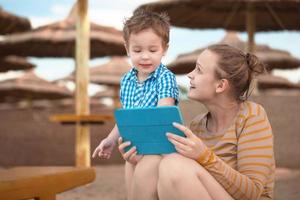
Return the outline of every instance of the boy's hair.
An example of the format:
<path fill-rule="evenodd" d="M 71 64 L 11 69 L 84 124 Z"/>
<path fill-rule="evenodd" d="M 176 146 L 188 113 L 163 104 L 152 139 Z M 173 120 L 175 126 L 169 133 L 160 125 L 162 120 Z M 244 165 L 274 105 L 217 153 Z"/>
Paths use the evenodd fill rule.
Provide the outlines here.
<path fill-rule="evenodd" d="M 168 15 L 165 13 L 157 13 L 149 11 L 142 9 L 137 9 L 133 14 L 133 16 L 128 19 L 125 20 L 123 30 L 123 37 L 125 41 L 125 44 L 128 45 L 130 34 L 135 33 L 137 33 L 143 30 L 150 28 L 162 39 L 163 45 L 165 47 L 168 45 L 169 41 L 170 22 Z"/>

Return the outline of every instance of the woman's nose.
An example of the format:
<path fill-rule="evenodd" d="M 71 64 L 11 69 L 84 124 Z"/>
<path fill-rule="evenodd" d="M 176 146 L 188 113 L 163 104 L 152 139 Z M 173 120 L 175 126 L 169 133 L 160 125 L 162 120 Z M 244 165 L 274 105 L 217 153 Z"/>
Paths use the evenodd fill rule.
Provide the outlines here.
<path fill-rule="evenodd" d="M 193 73 L 194 69 L 193 71 L 189 72 L 187 75 L 189 79 L 192 79 L 193 77 Z"/>

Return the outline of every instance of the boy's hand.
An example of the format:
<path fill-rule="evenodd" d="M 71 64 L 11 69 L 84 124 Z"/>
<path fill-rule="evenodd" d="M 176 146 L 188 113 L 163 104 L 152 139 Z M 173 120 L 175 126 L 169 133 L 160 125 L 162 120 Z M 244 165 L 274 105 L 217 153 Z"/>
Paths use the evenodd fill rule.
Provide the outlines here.
<path fill-rule="evenodd" d="M 124 160 L 125 160 L 130 163 L 135 165 L 141 160 L 143 156 L 139 155 L 137 155 L 137 152 L 136 147 L 132 147 L 131 149 L 126 152 L 125 153 L 125 148 L 130 145 L 130 142 L 128 141 L 123 143 L 122 139 L 123 138 L 119 137 L 118 142 L 119 146 L 119 150 Z"/>
<path fill-rule="evenodd" d="M 107 137 L 106 138 L 102 140 L 98 146 L 96 148 L 93 153 L 92 157 L 94 158 L 98 155 L 100 158 L 105 159 L 109 159 L 111 155 L 115 145 L 115 143 L 112 138 Z"/>

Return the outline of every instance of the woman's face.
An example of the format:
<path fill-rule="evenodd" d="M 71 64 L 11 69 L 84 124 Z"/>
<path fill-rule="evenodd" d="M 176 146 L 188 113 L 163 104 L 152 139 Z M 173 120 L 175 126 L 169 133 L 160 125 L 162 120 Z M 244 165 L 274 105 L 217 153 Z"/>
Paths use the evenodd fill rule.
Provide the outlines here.
<path fill-rule="evenodd" d="M 190 79 L 190 88 L 188 93 L 188 97 L 191 99 L 196 100 L 203 102 L 205 102 L 209 101 L 215 97 L 217 89 L 218 83 L 218 81 L 215 76 L 215 69 L 217 66 L 218 56 L 214 53 L 209 50 L 204 50 L 198 57 L 197 59 L 196 66 L 194 70 L 187 75 Z"/>

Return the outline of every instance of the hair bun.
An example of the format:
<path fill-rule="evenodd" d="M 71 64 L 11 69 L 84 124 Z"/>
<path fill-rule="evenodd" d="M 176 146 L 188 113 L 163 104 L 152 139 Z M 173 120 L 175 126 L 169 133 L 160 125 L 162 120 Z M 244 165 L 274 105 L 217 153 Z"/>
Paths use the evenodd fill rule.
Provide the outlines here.
<path fill-rule="evenodd" d="M 255 55 L 251 53 L 246 53 L 245 57 L 246 61 L 248 67 L 251 72 L 251 74 L 256 75 L 264 73 L 266 70 L 265 65 L 261 62 L 259 60 L 256 55 Z"/>

